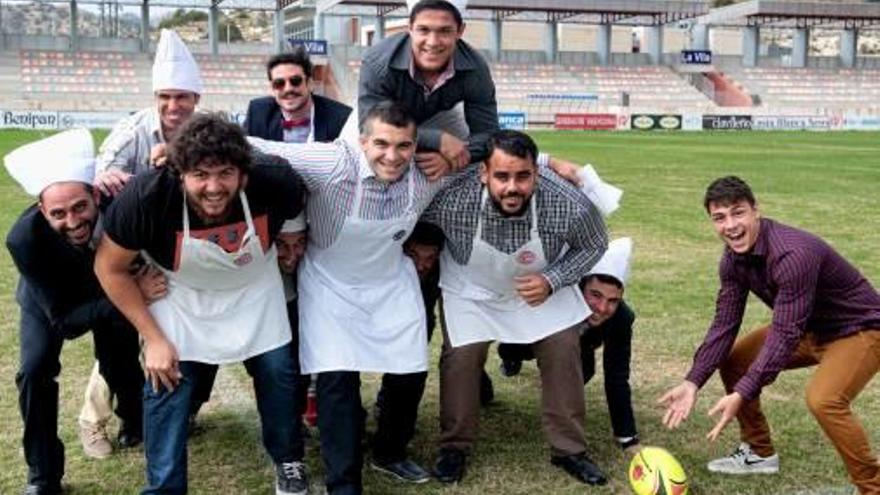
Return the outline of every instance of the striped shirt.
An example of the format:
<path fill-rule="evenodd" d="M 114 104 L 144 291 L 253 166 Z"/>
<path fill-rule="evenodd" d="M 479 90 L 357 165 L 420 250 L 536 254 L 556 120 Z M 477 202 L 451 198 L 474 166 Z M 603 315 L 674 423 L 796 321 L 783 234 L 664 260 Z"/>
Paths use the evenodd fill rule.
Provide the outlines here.
<path fill-rule="evenodd" d="M 110 168 L 115 168 L 128 173 L 136 175 L 151 169 L 150 162 L 150 154 L 153 147 L 165 141 L 161 131 L 161 124 L 158 110 L 154 107 L 147 107 L 119 121 L 100 147 L 96 162 L 96 172 L 102 172 Z"/>
<path fill-rule="evenodd" d="M 823 240 L 811 234 L 768 219 L 762 219 L 756 242 L 750 254 L 738 255 L 726 248 L 720 263 L 721 286 L 717 298 L 715 318 L 703 343 L 696 353 L 693 366 L 685 379 L 701 387 L 729 353 L 740 327 L 749 292 L 753 293 L 773 310 L 772 326 L 760 354 L 734 388 L 747 401 L 759 396 L 762 387 L 771 383 L 786 365 L 805 333 L 810 331 L 818 341 L 829 341 L 866 329 L 880 329 L 880 295 L 866 278 Z"/>
<path fill-rule="evenodd" d="M 430 182 L 421 170 L 411 164 L 399 180 L 390 183 L 381 181 L 376 177 L 363 152 L 341 139 L 331 143 L 294 144 L 268 141 L 248 136 L 249 143 L 261 152 L 278 156 L 288 161 L 302 177 L 309 192 L 307 203 L 307 215 L 309 226 L 309 242 L 320 248 L 327 248 L 336 240 L 346 219 L 352 212 L 358 178 L 362 181 L 363 192 L 360 207 L 360 217 L 369 220 L 383 220 L 397 218 L 410 213 L 420 214 L 430 203 L 436 193 L 455 176 L 451 176 L 440 181 Z M 413 181 L 413 204 L 409 206 L 409 187 L 410 175 Z"/>
<path fill-rule="evenodd" d="M 596 208 L 582 192 L 546 167 L 539 167 L 539 177 L 532 200 L 537 202 L 538 231 L 548 264 L 543 273 L 547 278 L 553 290 L 575 283 L 586 274 L 606 251 L 608 241 L 604 221 Z M 453 178 L 449 186 L 440 193 L 420 220 L 440 226 L 446 237 L 446 247 L 457 264 L 466 265 L 470 257 L 479 216 L 483 219 L 482 240 L 498 250 L 510 255 L 530 240 L 531 216 L 528 209 L 522 216 L 510 217 L 502 215 L 490 199 L 483 208 L 481 197 L 482 187 L 476 167 L 466 170 Z"/>

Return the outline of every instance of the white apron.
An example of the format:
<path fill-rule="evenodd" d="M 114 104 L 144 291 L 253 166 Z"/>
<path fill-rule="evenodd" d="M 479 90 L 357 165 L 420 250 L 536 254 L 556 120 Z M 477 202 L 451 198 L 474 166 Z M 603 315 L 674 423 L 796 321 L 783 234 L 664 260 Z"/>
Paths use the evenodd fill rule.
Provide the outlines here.
<path fill-rule="evenodd" d="M 282 346 L 292 340 L 287 314 L 282 279 L 277 264 L 277 252 L 275 247 L 264 253 L 254 226 L 246 195 L 241 191 L 240 196 L 248 228 L 237 251 L 229 253 L 213 242 L 190 237 L 189 218 L 185 200 L 183 214 L 183 236 L 177 271 L 166 270 L 157 264 L 168 279 L 168 294 L 150 305 L 149 310 L 168 339 L 175 347 L 181 361 L 194 361 L 216 364 L 238 362 Z"/>
<path fill-rule="evenodd" d="M 304 374 L 332 371 L 351 371 L 409 373 L 427 370 L 427 343 L 425 312 L 417 274 L 413 264 L 403 253 L 402 245 L 416 224 L 418 216 L 413 210 L 414 171 L 409 172 L 409 203 L 402 217 L 384 220 L 367 220 L 359 218 L 362 193 L 361 179 L 358 175 L 352 211 L 332 245 L 322 249 L 310 243 L 300 266 L 298 282 L 299 312 L 300 363 Z"/>
<path fill-rule="evenodd" d="M 575 286 L 563 287 L 551 294 L 545 302 L 536 307 L 531 307 L 516 293 L 514 277 L 539 272 L 548 265 L 538 232 L 536 206 L 534 196 L 530 205 L 531 224 L 529 240 L 512 254 L 506 254 L 482 240 L 483 214 L 479 217 L 470 258 L 467 266 L 459 265 L 445 249 L 442 254 L 440 285 L 443 291 L 443 300 L 447 334 L 453 347 L 495 340 L 507 343 L 533 343 L 576 324 L 587 318 L 591 313 L 582 296 Z M 481 202 L 481 212 L 486 206 L 488 195 L 484 187 Z"/>

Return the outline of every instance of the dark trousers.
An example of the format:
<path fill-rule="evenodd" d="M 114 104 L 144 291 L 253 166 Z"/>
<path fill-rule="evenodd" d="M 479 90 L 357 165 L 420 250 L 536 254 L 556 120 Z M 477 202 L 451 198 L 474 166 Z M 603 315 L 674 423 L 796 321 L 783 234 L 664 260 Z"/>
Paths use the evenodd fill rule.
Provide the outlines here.
<path fill-rule="evenodd" d="M 190 361 L 180 361 L 179 366 L 182 377 L 177 387 L 172 392 L 162 387 L 156 392 L 148 382 L 144 387 L 145 447 L 147 470 L 147 485 L 142 494 L 183 494 L 187 492 L 187 418 L 192 406 L 192 395 L 205 375 L 212 366 Z M 257 408 L 260 418 L 263 445 L 274 463 L 301 461 L 304 453 L 299 420 L 295 412 L 298 408 L 295 397 L 299 397 L 289 344 L 246 359 L 243 363 L 253 382 Z"/>
<path fill-rule="evenodd" d="M 320 433 L 321 452 L 325 468 L 325 483 L 329 495 L 350 495 L 362 493 L 362 482 L 361 471 L 363 463 L 362 441 L 364 430 L 365 413 L 362 407 L 360 396 L 360 376 L 358 372 L 346 371 L 323 372 L 317 375 L 317 387 L 318 425 Z"/>
<path fill-rule="evenodd" d="M 57 380 L 61 367 L 59 358 L 64 339 L 61 333 L 53 327 L 42 311 L 24 306 L 21 311 L 20 332 L 20 367 L 16 375 L 16 383 L 19 393 L 19 409 L 24 424 L 23 435 L 23 447 L 28 469 L 28 484 L 50 486 L 59 484 L 64 472 L 64 447 L 57 435 L 59 391 Z M 102 375 L 117 398 L 116 413 L 129 428 L 141 430 L 142 412 L 141 390 L 144 379 L 138 358 L 139 348 L 137 332 L 122 320 L 95 325 L 92 331 L 95 354 Z"/>
<path fill-rule="evenodd" d="M 428 372 L 418 372 L 407 374 L 395 374 L 387 373 L 383 375 L 381 386 L 377 399 L 377 428 L 373 441 L 373 456 L 378 463 L 391 463 L 406 459 L 406 450 L 415 433 L 419 405 L 424 393 Z"/>

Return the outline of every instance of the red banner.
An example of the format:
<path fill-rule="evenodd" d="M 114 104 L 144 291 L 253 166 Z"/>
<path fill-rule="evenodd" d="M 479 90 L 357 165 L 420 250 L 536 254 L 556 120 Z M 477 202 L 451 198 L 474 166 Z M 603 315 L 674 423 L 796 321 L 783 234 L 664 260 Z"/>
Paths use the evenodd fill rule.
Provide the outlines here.
<path fill-rule="evenodd" d="M 613 130 L 617 128 L 618 115 L 614 114 L 555 114 L 555 129 L 584 130 Z"/>

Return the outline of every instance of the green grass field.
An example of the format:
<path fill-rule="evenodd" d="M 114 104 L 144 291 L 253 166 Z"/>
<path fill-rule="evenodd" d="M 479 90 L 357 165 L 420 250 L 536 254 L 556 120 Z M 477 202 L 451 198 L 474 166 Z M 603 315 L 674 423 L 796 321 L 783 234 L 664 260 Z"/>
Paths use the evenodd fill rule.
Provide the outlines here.
<path fill-rule="evenodd" d="M 703 440 L 713 423 L 705 414 L 721 393 L 720 381 L 714 376 L 700 396 L 696 411 L 682 429 L 672 433 L 660 426 L 661 411 L 654 404 L 660 393 L 681 380 L 712 316 L 717 282 L 717 262 L 721 248 L 701 207 L 705 185 L 718 176 L 736 173 L 752 184 L 765 215 L 822 235 L 877 285 L 880 281 L 880 226 L 877 187 L 880 182 L 880 133 L 535 133 L 541 147 L 559 157 L 591 162 L 605 179 L 625 190 L 621 209 L 608 222 L 614 237 L 628 235 L 635 239 L 635 265 L 626 297 L 639 314 L 635 334 L 632 383 L 638 424 L 644 444 L 664 446 L 679 458 L 692 480 L 692 494 L 793 494 L 846 493 L 847 477 L 840 461 L 805 407 L 802 395 L 810 370 L 786 372 L 763 393 L 766 413 L 773 427 L 783 471 L 777 476 L 734 478 L 708 474 L 705 462 L 729 452 L 739 441 L 733 424 L 715 445 Z M 496 403 L 483 411 L 480 437 L 464 483 L 448 488 L 435 482 L 415 487 L 397 484 L 365 468 L 365 491 L 376 494 L 523 494 L 629 494 L 625 471 L 628 461 L 613 443 L 600 375 L 585 388 L 588 413 L 586 427 L 591 456 L 612 476 L 606 488 L 586 488 L 549 464 L 549 453 L 541 434 L 538 412 L 538 376 L 534 363 L 527 363 L 522 374 L 512 379 L 499 376 L 497 356 L 487 364 L 496 386 Z M 270 493 L 272 468 L 260 444 L 258 422 L 247 377 L 241 366 L 223 368 L 213 400 L 200 418 L 207 431 L 190 442 L 190 481 L 192 493 Z M 74 494 L 136 493 L 143 479 L 142 449 L 127 451 L 101 462 L 84 458 L 76 434 L 76 418 L 92 361 L 89 337 L 66 344 L 62 357 L 60 430 L 67 448 L 66 483 Z M 0 494 L 18 493 L 26 482 L 14 377 L 18 362 L 18 312 L 14 299 L 16 273 L 6 250 L 1 250 L 0 269 L 0 393 Z M 432 371 L 411 453 L 426 466 L 433 463 L 438 427 L 438 379 L 435 360 L 439 343 L 435 339 Z M 4 173 L 0 174 L 0 231 L 5 233 L 29 201 Z M 880 448 L 880 390 L 875 379 L 854 404 L 876 446 Z M 0 132 L 0 155 L 38 136 L 37 132 Z M 768 320 L 769 312 L 755 300 L 751 301 L 744 326 L 746 330 Z M 363 401 L 370 410 L 379 378 L 364 376 Z M 307 455 L 313 476 L 321 473 L 316 442 L 310 441 Z"/>

